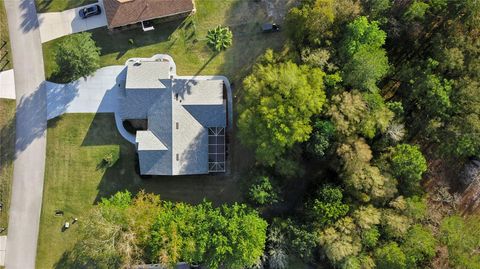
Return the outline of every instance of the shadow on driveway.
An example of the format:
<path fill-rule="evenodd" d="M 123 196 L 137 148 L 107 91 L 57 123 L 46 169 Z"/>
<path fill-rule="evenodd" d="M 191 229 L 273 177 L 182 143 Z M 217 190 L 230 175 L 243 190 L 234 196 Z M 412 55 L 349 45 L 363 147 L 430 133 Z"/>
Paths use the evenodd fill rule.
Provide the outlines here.
<path fill-rule="evenodd" d="M 36 30 L 42 22 L 44 20 L 39 20 L 37 16 L 35 4 L 35 0 L 21 0 L 20 5 L 20 6 L 22 10 L 22 19 L 21 28 L 24 33 L 34 30 Z"/>

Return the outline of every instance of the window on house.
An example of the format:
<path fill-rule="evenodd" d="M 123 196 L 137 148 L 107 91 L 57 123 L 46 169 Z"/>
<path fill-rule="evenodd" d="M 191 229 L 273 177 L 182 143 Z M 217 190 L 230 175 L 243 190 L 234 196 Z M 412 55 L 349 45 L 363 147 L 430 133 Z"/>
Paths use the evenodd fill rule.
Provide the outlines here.
<path fill-rule="evenodd" d="M 176 154 L 176 161 L 179 161 L 179 154 Z"/>
<path fill-rule="evenodd" d="M 176 128 L 178 131 L 179 127 L 179 122 L 176 122 Z"/>

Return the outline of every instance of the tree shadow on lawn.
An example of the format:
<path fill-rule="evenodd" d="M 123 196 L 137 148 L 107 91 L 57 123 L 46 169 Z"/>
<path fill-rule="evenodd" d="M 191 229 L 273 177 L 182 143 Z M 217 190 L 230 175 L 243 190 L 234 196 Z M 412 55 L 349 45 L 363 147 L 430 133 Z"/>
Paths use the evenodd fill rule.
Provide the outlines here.
<path fill-rule="evenodd" d="M 95 203 L 99 202 L 103 198 L 107 198 L 119 191 L 128 190 L 134 194 L 142 190 L 152 193 L 159 194 L 162 199 L 170 201 L 191 203 L 196 204 L 201 202 L 205 199 L 212 202 L 216 205 L 220 205 L 224 203 L 232 203 L 238 201 L 242 201 L 241 193 L 238 187 L 238 176 L 222 174 L 214 175 L 170 176 L 152 176 L 143 180 L 137 173 L 137 156 L 135 146 L 124 139 L 117 131 L 113 114 L 109 113 L 97 113 L 94 118 L 81 145 L 82 147 L 106 145 L 119 145 L 120 151 L 118 160 L 112 167 L 104 168 L 104 173 L 97 188 L 98 192 Z"/>

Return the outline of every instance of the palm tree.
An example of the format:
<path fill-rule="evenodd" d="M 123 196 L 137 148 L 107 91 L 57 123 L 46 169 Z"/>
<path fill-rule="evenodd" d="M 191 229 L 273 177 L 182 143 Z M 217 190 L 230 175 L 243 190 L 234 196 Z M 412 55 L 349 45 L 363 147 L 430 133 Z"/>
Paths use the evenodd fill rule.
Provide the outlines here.
<path fill-rule="evenodd" d="M 207 35 L 208 45 L 214 50 L 218 52 L 219 52 L 226 49 L 232 45 L 233 38 L 233 34 L 232 33 L 228 27 L 223 27 L 219 25 L 213 29 L 209 30 Z"/>

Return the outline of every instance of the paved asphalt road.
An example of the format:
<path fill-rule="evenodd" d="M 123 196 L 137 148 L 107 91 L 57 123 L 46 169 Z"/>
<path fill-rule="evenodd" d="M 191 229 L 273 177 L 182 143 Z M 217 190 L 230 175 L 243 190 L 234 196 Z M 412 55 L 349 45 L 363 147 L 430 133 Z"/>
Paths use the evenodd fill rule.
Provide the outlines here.
<path fill-rule="evenodd" d="M 14 70 L 17 102 L 16 123 L 16 137 L 13 181 L 6 255 L 6 269 L 34 269 L 35 265 L 37 242 L 42 199 L 46 145 L 46 95 L 42 86 L 45 79 L 39 25 L 34 0 L 5 0 L 6 11 L 8 20 Z"/>

